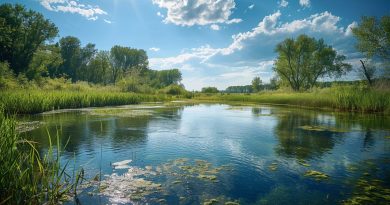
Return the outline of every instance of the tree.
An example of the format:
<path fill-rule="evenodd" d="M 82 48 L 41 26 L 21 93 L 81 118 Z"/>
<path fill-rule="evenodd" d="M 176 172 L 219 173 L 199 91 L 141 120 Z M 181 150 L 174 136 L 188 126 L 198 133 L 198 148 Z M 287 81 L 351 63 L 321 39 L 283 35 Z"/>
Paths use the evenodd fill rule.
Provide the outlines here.
<path fill-rule="evenodd" d="M 51 22 L 43 17 L 43 15 L 37 12 L 30 10 L 26 10 L 24 6 L 18 4 L 14 5 L 8 4 L 2 4 L 0 7 L 0 61 L 6 61 L 10 64 L 10 68 L 17 74 L 26 71 L 31 61 L 36 50 L 45 43 L 45 41 L 51 40 L 58 35 L 58 28 Z"/>
<path fill-rule="evenodd" d="M 148 59 L 147 55 L 145 51 L 141 49 L 135 49 L 128 47 L 124 47 L 116 45 L 116 46 L 112 47 L 111 49 L 112 73 L 112 82 L 115 83 L 121 74 L 125 73 L 131 70 L 137 70 L 142 72 L 148 69 Z"/>
<path fill-rule="evenodd" d="M 89 66 L 91 62 L 94 58 L 98 51 L 97 50 L 95 47 L 95 44 L 89 43 L 86 46 L 80 49 L 80 57 L 79 55 L 80 61 L 80 65 L 78 69 L 76 69 L 76 79 L 79 80 L 84 80 L 88 81 L 88 76 L 92 75 L 89 73 L 90 69 L 89 70 L 90 66 Z"/>
<path fill-rule="evenodd" d="M 363 17 L 361 22 L 356 28 L 352 28 L 352 32 L 358 41 L 356 46 L 358 50 L 364 54 L 367 59 L 372 60 L 377 60 L 381 62 L 385 70 L 389 75 L 390 71 L 390 16 L 384 16 L 379 20 L 374 17 Z M 363 72 L 367 68 L 361 60 Z M 376 68 L 372 68 L 371 72 L 376 72 Z"/>
<path fill-rule="evenodd" d="M 77 76 L 76 78 L 78 68 L 81 66 L 81 44 L 79 39 L 75 37 L 69 36 L 60 39 L 61 56 L 62 56 L 64 62 L 63 63 L 61 67 L 61 72 L 71 78 L 73 82 L 77 82 Z"/>
<path fill-rule="evenodd" d="M 44 45 L 46 46 L 41 46 L 34 54 L 32 60 L 26 73 L 26 75 L 29 79 L 33 79 L 37 80 L 41 78 L 43 76 L 52 76 L 56 74 L 63 61 L 60 52 L 58 45 Z"/>
<path fill-rule="evenodd" d="M 86 81 L 94 83 L 98 83 L 106 85 L 107 84 L 111 81 L 110 77 L 110 73 L 109 73 L 111 68 L 110 59 L 110 55 L 108 51 L 99 51 L 86 67 L 85 74 L 84 72 L 84 77 Z"/>
<path fill-rule="evenodd" d="M 217 93 L 220 91 L 215 87 L 206 87 L 202 88 L 202 93 Z"/>
<path fill-rule="evenodd" d="M 360 72 L 363 79 L 366 79 L 369 85 L 371 86 L 373 83 L 374 76 L 376 71 L 376 67 L 371 63 L 366 61 L 360 60 L 361 66 Z"/>
<path fill-rule="evenodd" d="M 296 91 L 308 89 L 315 85 L 318 79 L 326 76 L 330 77 L 335 76 L 340 76 L 351 69 L 351 65 L 344 63 L 345 56 L 336 54 L 338 53 L 330 46 L 326 45 L 322 39 L 318 40 L 309 37 L 305 35 L 300 35 L 296 40 L 289 38 L 278 44 L 276 48 L 276 51 L 279 55 L 275 63 L 274 69 L 281 80 L 286 82 L 290 85 L 292 89 Z"/>
<path fill-rule="evenodd" d="M 261 90 L 262 84 L 262 79 L 261 81 L 260 77 L 255 77 L 252 81 L 252 87 L 254 92 L 259 92 Z"/>

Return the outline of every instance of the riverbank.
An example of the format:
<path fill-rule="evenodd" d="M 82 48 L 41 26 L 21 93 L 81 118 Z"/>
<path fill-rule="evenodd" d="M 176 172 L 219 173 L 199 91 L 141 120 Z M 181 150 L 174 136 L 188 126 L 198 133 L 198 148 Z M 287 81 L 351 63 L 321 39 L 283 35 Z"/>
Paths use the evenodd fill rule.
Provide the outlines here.
<path fill-rule="evenodd" d="M 0 92 L 0 105 L 3 104 L 6 113 L 15 114 L 34 114 L 52 110 L 77 108 L 111 106 L 119 105 L 138 104 L 142 102 L 150 102 L 163 101 L 171 98 L 166 95 L 137 94 L 135 93 L 121 92 L 115 91 L 111 92 L 106 90 L 102 91 L 97 90 L 89 91 L 73 91 L 63 90 L 59 91 L 51 90 L 30 90 L 22 89 L 13 91 L 9 90 Z"/>
<path fill-rule="evenodd" d="M 201 94 L 195 95 L 194 100 L 198 101 L 221 102 L 259 103 L 262 104 L 287 105 L 332 110 L 349 111 L 365 113 L 377 113 L 390 114 L 390 90 L 382 90 L 367 88 L 361 88 L 354 86 L 344 86 L 342 87 L 320 89 L 309 92 L 293 92 L 271 91 L 252 94 L 229 94 L 225 93 L 213 94 Z"/>

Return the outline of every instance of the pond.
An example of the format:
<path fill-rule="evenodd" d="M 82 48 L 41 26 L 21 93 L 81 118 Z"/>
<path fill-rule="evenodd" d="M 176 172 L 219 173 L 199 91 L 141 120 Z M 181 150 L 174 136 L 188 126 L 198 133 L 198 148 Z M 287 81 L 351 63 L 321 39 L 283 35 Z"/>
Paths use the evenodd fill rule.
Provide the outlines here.
<path fill-rule="evenodd" d="M 61 156 L 64 163 L 69 161 L 68 171 L 83 168 L 87 179 L 93 180 L 80 188 L 77 203 L 84 204 L 240 204 L 331 204 L 361 202 L 386 203 L 390 201 L 390 120 L 389 116 L 328 112 L 287 107 L 255 106 L 238 106 L 222 104 L 198 104 L 190 105 L 177 102 L 169 105 L 159 104 L 147 104 L 113 107 L 67 110 L 22 117 L 23 121 L 35 121 L 38 128 L 23 133 L 38 142 L 40 152 L 45 152 L 49 145 L 47 131 L 55 141 L 57 131 L 61 145 L 66 146 Z M 77 204 L 74 200 L 67 204 Z"/>

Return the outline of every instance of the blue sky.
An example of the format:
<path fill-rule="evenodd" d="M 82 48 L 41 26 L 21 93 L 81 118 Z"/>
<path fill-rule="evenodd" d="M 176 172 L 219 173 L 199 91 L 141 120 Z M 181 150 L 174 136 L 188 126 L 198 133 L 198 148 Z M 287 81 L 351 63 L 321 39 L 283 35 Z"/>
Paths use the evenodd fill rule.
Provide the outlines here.
<path fill-rule="evenodd" d="M 349 29 L 357 24 L 363 15 L 380 17 L 384 15 L 390 15 L 390 2 L 386 0 L 373 0 L 369 1 L 359 0 L 279 0 L 275 1 L 267 0 L 4 0 L 0 2 L 21 3 L 27 7 L 40 12 L 57 25 L 60 31 L 60 37 L 71 35 L 79 38 L 84 45 L 90 42 L 95 43 L 97 48 L 103 50 L 108 50 L 114 45 L 120 45 L 145 49 L 148 54 L 151 68 L 156 70 L 178 68 L 183 72 L 183 83 L 188 90 L 198 90 L 205 86 L 213 86 L 223 89 L 230 85 L 249 85 L 254 76 L 260 76 L 263 81 L 267 83 L 274 74 L 272 70 L 273 62 L 276 56 L 274 49 L 276 44 L 286 38 L 306 34 L 319 38 L 323 38 L 339 52 L 347 56 L 348 62 L 357 66 L 358 60 L 361 56 L 354 48 L 355 40 Z M 343 78 L 354 78 L 353 73 Z"/>

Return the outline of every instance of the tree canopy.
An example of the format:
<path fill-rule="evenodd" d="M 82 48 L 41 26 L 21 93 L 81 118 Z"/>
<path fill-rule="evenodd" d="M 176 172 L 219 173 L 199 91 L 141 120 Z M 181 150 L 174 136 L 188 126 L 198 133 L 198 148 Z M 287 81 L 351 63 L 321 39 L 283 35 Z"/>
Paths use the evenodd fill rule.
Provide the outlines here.
<path fill-rule="evenodd" d="M 281 80 L 287 82 L 291 87 L 295 91 L 308 89 L 315 85 L 318 79 L 326 76 L 330 77 L 335 76 L 339 76 L 345 73 L 351 69 L 351 65 L 344 62 L 345 56 L 336 54 L 338 53 L 331 47 L 325 44 L 323 39 L 317 40 L 306 35 L 301 35 L 296 39 L 289 38 L 278 44 L 275 50 L 279 55 L 275 62 L 274 69 Z"/>
<path fill-rule="evenodd" d="M 30 10 L 26 10 L 24 6 L 18 4 L 14 5 L 10 4 L 1 4 L 0 9 L 0 61 L 7 61 L 14 72 L 18 74 L 27 70 L 36 50 L 45 43 L 45 41 L 51 40 L 58 35 L 58 28 L 51 22 L 43 17 L 43 15 L 37 12 Z"/>
<path fill-rule="evenodd" d="M 361 67 L 360 71 L 364 77 L 371 84 L 377 69 L 372 62 L 377 61 L 382 63 L 383 70 L 387 71 L 388 76 L 390 73 L 390 16 L 383 16 L 380 20 L 373 17 L 363 17 L 360 23 L 356 28 L 352 28 L 352 32 L 357 39 L 357 43 L 356 48 L 361 52 L 362 52 L 367 60 L 360 60 L 362 66 Z M 385 74 L 386 72 L 382 72 L 380 73 Z M 369 62 L 368 64 L 365 62 Z"/>

